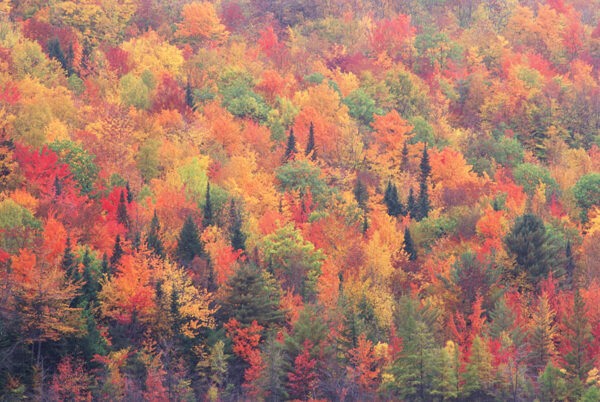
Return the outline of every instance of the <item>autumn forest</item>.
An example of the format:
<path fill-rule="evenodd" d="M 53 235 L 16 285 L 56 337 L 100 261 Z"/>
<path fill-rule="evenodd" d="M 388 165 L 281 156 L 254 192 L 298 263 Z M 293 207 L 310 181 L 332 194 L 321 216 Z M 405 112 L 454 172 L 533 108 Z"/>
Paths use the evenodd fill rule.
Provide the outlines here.
<path fill-rule="evenodd" d="M 0 401 L 104 401 L 600 401 L 600 0 L 0 0 Z"/>

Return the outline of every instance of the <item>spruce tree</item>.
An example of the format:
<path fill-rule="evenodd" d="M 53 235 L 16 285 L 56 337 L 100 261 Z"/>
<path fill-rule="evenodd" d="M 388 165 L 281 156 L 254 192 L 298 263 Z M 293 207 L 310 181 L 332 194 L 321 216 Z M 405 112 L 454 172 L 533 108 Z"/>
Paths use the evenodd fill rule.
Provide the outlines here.
<path fill-rule="evenodd" d="M 62 49 L 58 38 L 55 37 L 47 41 L 47 48 L 49 57 L 57 60 L 61 65 L 64 70 L 68 72 L 69 71 L 67 60 L 64 53 Z"/>
<path fill-rule="evenodd" d="M 289 134 L 285 152 L 283 158 L 283 164 L 291 159 L 292 159 L 297 152 L 296 145 L 296 140 L 293 132 L 293 128 L 291 128 Z"/>
<path fill-rule="evenodd" d="M 160 223 L 156 211 L 155 209 L 153 217 L 151 221 L 149 229 L 146 236 L 146 244 L 149 250 L 154 252 L 155 254 L 161 258 L 165 258 L 165 252 L 164 247 L 162 243 L 160 229 Z"/>
<path fill-rule="evenodd" d="M 188 77 L 186 85 L 185 94 L 185 102 L 187 106 L 191 109 L 194 109 L 195 104 L 194 106 L 193 92 L 191 84 L 190 78 Z"/>
<path fill-rule="evenodd" d="M 594 340 L 591 329 L 591 325 L 587 316 L 588 310 L 586 305 L 578 289 L 573 297 L 573 307 L 571 313 L 565 316 L 564 323 L 567 329 L 564 335 L 568 338 L 570 346 L 564 358 L 564 367 L 567 372 L 569 380 L 575 390 L 576 394 L 581 395 L 588 373 L 594 367 L 593 357 L 589 351 Z"/>
<path fill-rule="evenodd" d="M 56 197 L 59 197 L 62 193 L 62 185 L 58 177 L 59 176 L 55 177 L 54 186 L 54 192 Z"/>
<path fill-rule="evenodd" d="M 120 234 L 117 234 L 115 241 L 115 246 L 114 244 L 113 252 L 110 259 L 110 263 L 113 273 L 121 258 L 124 252 L 124 251 L 121 244 L 121 239 Z"/>
<path fill-rule="evenodd" d="M 83 277 L 84 281 L 82 289 L 83 293 L 81 297 L 89 306 L 90 301 L 96 300 L 96 297 L 99 290 L 99 286 L 97 278 L 92 265 L 92 260 L 89 254 L 88 248 L 86 247 L 82 260 L 83 270 Z"/>
<path fill-rule="evenodd" d="M 537 308 L 532 315 L 532 324 L 529 336 L 530 353 L 529 355 L 530 367 L 534 369 L 536 373 L 545 368 L 548 362 L 552 360 L 556 353 L 556 349 L 554 344 L 557 333 L 554 325 L 555 313 L 553 309 L 549 305 L 547 297 L 545 295 L 540 298 Z"/>
<path fill-rule="evenodd" d="M 427 181 L 429 177 L 431 170 L 427 149 L 425 145 L 420 165 L 419 193 L 417 202 L 416 215 L 416 219 L 420 220 L 428 216 L 431 207 L 429 199 Z"/>
<path fill-rule="evenodd" d="M 309 135 L 305 152 L 306 153 L 304 154 L 308 156 L 312 151 L 311 160 L 315 161 L 317 156 L 316 151 L 314 135 L 314 127 L 312 122 L 310 122 Z"/>
<path fill-rule="evenodd" d="M 71 245 L 71 241 L 70 236 L 67 236 L 65 249 L 64 252 L 61 265 L 68 278 L 72 278 L 74 273 L 75 266 L 74 257 L 75 257 L 72 251 Z"/>
<path fill-rule="evenodd" d="M 565 252 L 566 262 L 565 269 L 567 276 L 567 280 L 569 284 L 572 284 L 573 280 L 573 276 L 575 268 L 575 265 L 570 239 L 567 243 Z"/>
<path fill-rule="evenodd" d="M 367 231 L 369 227 L 367 212 L 366 210 L 363 210 L 363 217 L 362 230 L 362 234 L 365 234 Z"/>
<path fill-rule="evenodd" d="M 191 215 L 188 215 L 180 232 L 176 249 L 176 253 L 181 262 L 188 265 L 196 256 L 200 257 L 204 256 L 204 250 L 199 238 L 198 229 Z"/>
<path fill-rule="evenodd" d="M 214 220 L 212 204 L 210 196 L 210 182 L 207 181 L 206 196 L 205 203 L 203 209 L 203 226 L 206 227 L 212 225 L 214 222 Z"/>
<path fill-rule="evenodd" d="M 110 277 L 111 272 L 110 271 L 110 267 L 108 258 L 106 253 L 103 253 L 103 255 L 101 265 L 101 272 L 108 277 Z"/>
<path fill-rule="evenodd" d="M 396 217 L 400 215 L 405 215 L 404 207 L 401 201 L 399 200 L 396 186 L 390 181 L 389 181 L 385 191 L 384 197 L 384 201 L 386 205 L 387 209 L 388 215 Z"/>
<path fill-rule="evenodd" d="M 366 186 L 364 185 L 362 181 L 359 176 L 359 178 L 357 178 L 356 184 L 353 192 L 356 200 L 358 204 L 361 209 L 366 209 L 367 202 L 369 197 Z"/>
<path fill-rule="evenodd" d="M 127 228 L 129 228 L 129 219 L 128 215 L 125 195 L 123 190 L 121 190 L 119 203 L 117 209 L 117 221 L 121 224 L 125 226 Z"/>
<path fill-rule="evenodd" d="M 407 212 L 412 219 L 416 218 L 417 214 L 417 206 L 415 202 L 413 189 L 411 188 L 410 187 L 407 203 Z"/>
<path fill-rule="evenodd" d="M 400 166 L 400 170 L 403 172 L 407 172 L 408 170 L 408 151 L 407 142 L 405 141 L 403 146 Z"/>
<path fill-rule="evenodd" d="M 232 198 L 230 206 L 230 222 L 231 220 L 230 229 L 231 243 L 234 250 L 240 250 L 245 251 L 245 247 L 246 235 L 242 231 L 242 224 L 243 224 L 240 211 L 236 206 L 235 202 Z"/>
<path fill-rule="evenodd" d="M 417 258 L 417 253 L 408 227 L 406 227 L 405 230 L 404 235 L 404 239 L 403 243 L 404 251 L 408 254 L 409 258 L 409 261 L 415 261 Z"/>
<path fill-rule="evenodd" d="M 126 196 L 127 202 L 129 204 L 131 204 L 133 201 L 133 194 L 130 188 L 130 185 L 128 180 L 126 183 L 127 198 Z"/>

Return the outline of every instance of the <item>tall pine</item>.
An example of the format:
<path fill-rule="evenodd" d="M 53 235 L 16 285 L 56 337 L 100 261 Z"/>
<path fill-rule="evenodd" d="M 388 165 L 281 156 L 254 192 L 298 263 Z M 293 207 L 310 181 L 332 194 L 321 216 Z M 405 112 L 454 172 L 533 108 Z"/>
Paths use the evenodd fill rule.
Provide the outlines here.
<path fill-rule="evenodd" d="M 296 140 L 293 132 L 293 128 L 291 128 L 289 134 L 285 152 L 283 157 L 283 161 L 284 163 L 294 158 L 294 155 L 298 152 L 296 146 Z"/>
<path fill-rule="evenodd" d="M 431 208 L 428 191 L 428 186 L 427 182 L 431 172 L 431 168 L 430 164 L 427 150 L 427 146 L 425 146 L 423 152 L 422 158 L 420 164 L 419 192 L 416 209 L 416 217 L 418 221 L 428 216 L 428 214 Z"/>
<path fill-rule="evenodd" d="M 404 251 L 408 254 L 409 260 L 410 261 L 414 261 L 416 260 L 418 255 L 413 242 L 410 232 L 410 231 L 407 226 L 405 229 L 404 235 L 404 239 L 403 243 Z"/>
<path fill-rule="evenodd" d="M 122 224 L 125 228 L 129 228 L 129 218 L 128 216 L 126 200 L 124 190 L 121 190 L 120 197 L 117 209 L 117 219 L 118 223 Z"/>
<path fill-rule="evenodd" d="M 200 257 L 204 256 L 204 250 L 198 234 L 198 228 L 190 213 L 190 215 L 188 215 L 180 232 L 176 249 L 176 253 L 181 262 L 188 265 L 196 256 Z"/>
<path fill-rule="evenodd" d="M 573 307 L 571 313 L 566 316 L 564 320 L 564 324 L 567 329 L 564 341 L 567 345 L 568 351 L 564 357 L 564 367 L 574 390 L 579 396 L 583 391 L 583 387 L 586 382 L 589 371 L 594 367 L 593 354 L 591 351 L 593 340 L 591 325 L 587 316 L 588 310 L 583 299 L 578 290 L 576 290 L 573 300 Z"/>
<path fill-rule="evenodd" d="M 206 227 L 211 225 L 214 224 L 214 216 L 211 198 L 210 195 L 210 182 L 207 181 L 206 196 L 205 202 L 203 210 L 203 225 Z"/>
<path fill-rule="evenodd" d="M 316 149 L 314 135 L 314 127 L 312 122 L 310 122 L 309 135 L 306 147 L 305 154 L 306 156 L 310 155 L 311 160 L 315 161 L 317 156 Z"/>
<path fill-rule="evenodd" d="M 234 200 L 232 198 L 230 206 L 230 229 L 231 243 L 234 250 L 240 250 L 245 251 L 245 247 L 246 235 L 242 231 L 242 223 L 243 225 L 241 214 L 239 209 L 236 205 Z"/>
<path fill-rule="evenodd" d="M 121 239 L 120 234 L 117 234 L 115 241 L 115 245 L 114 245 L 112 254 L 110 259 L 110 263 L 113 273 L 121 258 L 124 252 L 124 251 L 121 244 Z"/>
<path fill-rule="evenodd" d="M 404 206 L 398 197 L 397 187 L 389 180 L 384 195 L 384 201 L 386 205 L 387 209 L 388 215 L 396 217 L 400 215 L 405 215 Z"/>
<path fill-rule="evenodd" d="M 153 252 L 161 258 L 165 258 L 165 252 L 161 237 L 159 220 L 155 209 L 153 217 L 151 221 L 149 229 L 146 236 L 146 244 L 149 250 Z"/>

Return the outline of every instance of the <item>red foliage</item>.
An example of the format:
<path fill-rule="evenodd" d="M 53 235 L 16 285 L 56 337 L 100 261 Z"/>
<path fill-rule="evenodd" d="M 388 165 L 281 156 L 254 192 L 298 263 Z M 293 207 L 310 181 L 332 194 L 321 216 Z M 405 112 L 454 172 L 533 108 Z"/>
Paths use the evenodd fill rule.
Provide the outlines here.
<path fill-rule="evenodd" d="M 264 30 L 259 33 L 260 36 L 258 40 L 258 43 L 261 51 L 269 57 L 271 57 L 281 50 L 283 48 L 283 44 L 279 40 L 274 30 L 273 26 L 269 26 Z"/>
<path fill-rule="evenodd" d="M 185 97 L 183 89 L 180 87 L 173 77 L 165 73 L 162 77 L 153 100 L 152 109 L 155 112 L 159 112 L 166 109 L 169 110 L 176 110 L 183 114 L 188 110 L 187 104 L 185 102 Z"/>
<path fill-rule="evenodd" d="M 105 56 L 108 62 L 109 62 L 110 68 L 120 76 L 128 73 L 131 69 L 131 62 L 129 59 L 129 53 L 125 51 L 118 47 L 110 47 L 105 51 Z"/>
<path fill-rule="evenodd" d="M 377 52 L 387 51 L 389 56 L 395 58 L 403 58 L 403 53 L 406 53 L 406 45 L 414 36 L 416 32 L 416 28 L 410 25 L 411 17 L 403 14 L 398 14 L 394 19 L 385 19 L 378 21 L 371 35 L 371 47 Z"/>
<path fill-rule="evenodd" d="M 379 359 L 374 355 L 371 341 L 366 339 L 364 332 L 358 339 L 358 345 L 354 348 L 349 350 L 349 360 L 351 364 L 348 368 L 348 375 L 359 387 L 364 392 L 368 392 L 372 390 L 376 384 L 380 369 L 377 365 Z"/>
<path fill-rule="evenodd" d="M 20 93 L 16 84 L 11 81 L 8 81 L 0 93 L 0 102 L 4 102 L 10 105 L 13 105 L 19 102 L 20 98 Z"/>
<path fill-rule="evenodd" d="M 315 369 L 317 363 L 316 359 L 312 359 L 309 352 L 313 345 L 310 340 L 306 339 L 303 345 L 302 353 L 295 358 L 293 372 L 288 373 L 289 385 L 291 392 L 291 396 L 301 399 L 306 398 L 314 388 L 315 386 L 317 376 Z"/>
<path fill-rule="evenodd" d="M 70 357 L 66 355 L 60 362 L 57 367 L 57 372 L 54 374 L 50 390 L 56 400 L 82 401 L 91 400 L 91 395 L 88 389 L 90 385 L 90 377 L 85 371 L 82 362 L 72 362 Z"/>
<path fill-rule="evenodd" d="M 221 14 L 221 20 L 226 26 L 228 31 L 233 32 L 242 25 L 246 22 L 246 18 L 243 13 L 240 5 L 236 2 L 230 2 L 223 6 Z"/>

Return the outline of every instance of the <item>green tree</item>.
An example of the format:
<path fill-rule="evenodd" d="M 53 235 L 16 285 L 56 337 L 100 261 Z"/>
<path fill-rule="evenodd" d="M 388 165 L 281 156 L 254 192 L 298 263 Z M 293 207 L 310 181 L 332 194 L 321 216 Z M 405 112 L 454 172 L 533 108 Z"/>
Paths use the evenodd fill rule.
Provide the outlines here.
<path fill-rule="evenodd" d="M 559 368 L 554 366 L 552 362 L 549 362 L 539 376 L 538 379 L 540 394 L 543 401 L 559 401 L 568 400 L 569 391 L 567 381 L 565 380 L 564 375 Z"/>
<path fill-rule="evenodd" d="M 243 223 L 240 210 L 236 205 L 234 200 L 232 198 L 230 206 L 230 229 L 229 227 L 231 242 L 232 246 L 234 250 L 240 250 L 245 251 L 245 247 L 246 237 L 242 230 L 242 225 Z"/>
<path fill-rule="evenodd" d="M 287 143 L 283 158 L 284 163 L 294 158 L 294 155 L 298 152 L 296 148 L 296 140 L 293 132 L 293 128 L 291 128 L 289 134 Z"/>
<path fill-rule="evenodd" d="M 419 193 L 416 208 L 416 218 L 420 220 L 428 216 L 429 212 L 431 208 L 428 191 L 428 186 L 427 181 L 430 175 L 431 171 L 431 167 L 429 162 L 429 158 L 426 145 L 423 151 L 423 153 L 420 165 Z"/>
<path fill-rule="evenodd" d="M 217 316 L 223 323 L 234 317 L 244 327 L 248 327 L 255 319 L 259 325 L 269 330 L 276 328 L 285 321 L 285 311 L 280 308 L 281 291 L 277 282 L 269 273 L 261 269 L 253 263 L 242 263 L 227 282 L 227 288 L 221 303 L 221 307 L 217 313 Z"/>
<path fill-rule="evenodd" d="M 564 367 L 567 372 L 567 378 L 576 395 L 581 396 L 587 379 L 588 372 L 593 368 L 594 364 L 592 354 L 590 350 L 593 340 L 591 329 L 591 325 L 587 316 L 588 309 L 583 299 L 578 290 L 574 294 L 572 311 L 564 318 L 564 324 L 567 329 L 564 340 L 567 344 L 568 351 L 564 357 Z"/>
<path fill-rule="evenodd" d="M 61 263 L 62 268 L 66 274 L 67 278 L 75 279 L 73 277 L 74 271 L 76 267 L 75 262 L 75 256 L 72 251 L 71 244 L 71 240 L 70 236 L 67 236 L 65 249 Z"/>
<path fill-rule="evenodd" d="M 124 251 L 121 244 L 121 239 L 120 234 L 117 234 L 115 241 L 115 245 L 114 245 L 112 254 L 110 259 L 110 263 L 113 273 L 119 263 Z"/>
<path fill-rule="evenodd" d="M 130 222 L 128 214 L 126 201 L 125 197 L 124 190 L 121 190 L 119 202 L 117 208 L 117 219 L 118 223 L 122 224 L 127 230 L 130 226 Z"/>
<path fill-rule="evenodd" d="M 353 192 L 354 196 L 358 204 L 361 209 L 365 210 L 368 202 L 369 196 L 367 188 L 363 183 L 359 176 L 358 176 Z"/>
<path fill-rule="evenodd" d="M 176 254 L 182 263 L 188 264 L 196 257 L 203 257 L 205 253 L 204 249 L 199 237 L 198 228 L 191 214 L 189 214 L 186 219 L 182 228 L 179 234 L 176 251 Z"/>
<path fill-rule="evenodd" d="M 404 206 L 398 197 L 397 187 L 389 180 L 384 195 L 384 201 L 386 205 L 387 209 L 388 215 L 396 217 L 401 215 L 404 216 L 405 214 Z"/>
<path fill-rule="evenodd" d="M 155 209 L 150 225 L 149 229 L 146 236 L 146 244 L 149 250 L 153 251 L 155 254 L 161 258 L 165 258 L 165 252 L 162 240 L 161 229 L 159 220 Z"/>
<path fill-rule="evenodd" d="M 310 155 L 311 160 L 315 161 L 317 157 L 317 152 L 315 143 L 314 132 L 314 126 L 312 122 L 310 122 L 309 133 L 309 135 L 306 147 L 305 154 L 306 156 Z"/>
<path fill-rule="evenodd" d="M 555 313 L 550 306 L 546 296 L 542 295 L 539 300 L 537 307 L 532 316 L 532 325 L 528 339 L 530 347 L 530 352 L 529 356 L 530 366 L 538 373 L 547 366 L 548 362 L 555 356 L 556 352 L 555 344 L 554 344 L 557 333 L 554 325 Z"/>
<path fill-rule="evenodd" d="M 404 251 L 408 254 L 409 258 L 409 261 L 414 261 L 416 260 L 418 255 L 416 250 L 408 227 L 405 228 L 403 245 Z"/>
<path fill-rule="evenodd" d="M 49 148 L 55 152 L 59 157 L 59 161 L 68 165 L 73 177 L 76 181 L 81 194 L 88 194 L 92 192 L 94 184 L 98 178 L 99 168 L 94 162 L 96 156 L 90 154 L 79 145 L 69 140 L 57 141 L 50 144 Z"/>
<path fill-rule="evenodd" d="M 212 204 L 210 194 L 210 182 L 207 181 L 206 193 L 205 204 L 204 202 L 203 213 L 203 226 L 207 227 L 213 224 L 214 224 L 214 216 Z"/>
<path fill-rule="evenodd" d="M 593 205 L 600 206 L 600 173 L 590 173 L 581 177 L 577 182 L 573 188 L 573 193 L 578 205 L 581 210 L 581 214 L 580 216 L 583 223 L 587 222 L 588 218 L 588 211 Z"/>
<path fill-rule="evenodd" d="M 539 279 L 544 277 L 552 270 L 560 274 L 561 257 L 555 241 L 545 227 L 542 220 L 538 216 L 531 214 L 526 214 L 517 218 L 509 234 L 505 237 L 504 241 L 510 254 L 514 255 L 516 262 L 516 268 L 523 271 L 531 283 L 536 283 Z M 515 276 L 519 275 L 518 271 Z"/>
<path fill-rule="evenodd" d="M 476 400 L 484 400 L 490 397 L 490 390 L 493 382 L 492 363 L 492 356 L 484 340 L 478 335 L 476 335 L 471 346 L 469 362 L 466 366 L 466 371 L 464 374 L 464 379 L 465 383 L 463 387 L 463 391 L 465 395 Z"/>

